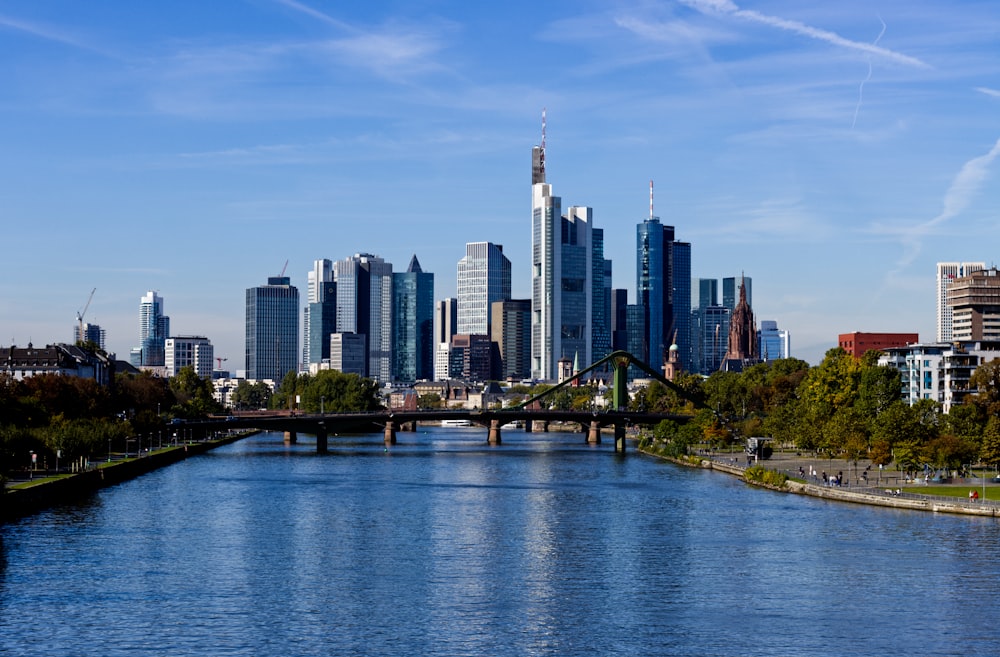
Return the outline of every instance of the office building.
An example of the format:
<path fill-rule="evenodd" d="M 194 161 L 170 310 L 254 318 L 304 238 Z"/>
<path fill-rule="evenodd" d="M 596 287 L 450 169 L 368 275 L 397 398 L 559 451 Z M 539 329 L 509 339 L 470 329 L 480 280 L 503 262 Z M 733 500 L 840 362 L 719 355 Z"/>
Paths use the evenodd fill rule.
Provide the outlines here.
<path fill-rule="evenodd" d="M 490 337 L 484 334 L 456 334 L 452 339 L 450 354 L 450 364 L 449 368 L 452 375 L 470 381 L 486 381 L 497 378 L 492 365 L 492 343 Z"/>
<path fill-rule="evenodd" d="M 446 298 L 435 303 L 434 322 L 434 380 L 438 381 L 450 379 L 450 372 L 449 357 L 451 345 L 451 339 L 457 332 L 457 298 Z"/>
<path fill-rule="evenodd" d="M 309 364 L 316 364 L 329 357 L 329 336 L 335 329 L 335 306 L 335 292 L 333 277 L 332 261 L 328 259 L 319 259 L 314 261 L 313 266 L 307 274 L 307 293 L 303 310 L 303 369 L 308 369 Z M 317 338 L 314 345 L 312 339 L 315 327 Z M 315 321 L 311 318 L 314 311 L 319 314 Z"/>
<path fill-rule="evenodd" d="M 161 367 L 165 365 L 165 341 L 169 334 L 169 317 L 163 314 L 163 299 L 155 291 L 148 291 L 140 300 L 139 320 L 140 324 L 139 337 L 140 341 L 139 352 L 140 366 Z"/>
<path fill-rule="evenodd" d="M 165 343 L 165 363 L 167 376 L 172 377 L 185 367 L 191 367 L 198 376 L 207 379 L 212 377 L 214 356 L 214 347 L 206 337 L 200 336 L 173 336 L 168 338 Z"/>
<path fill-rule="evenodd" d="M 593 362 L 592 348 L 593 340 L 594 288 L 603 289 L 603 280 L 598 287 L 593 277 L 597 270 L 604 271 L 603 255 L 599 268 L 594 264 L 593 209 L 586 207 L 570 207 L 563 216 L 560 198 L 552 194 L 552 187 L 545 179 L 544 116 L 542 144 L 532 149 L 532 312 L 531 364 L 532 378 L 543 380 L 558 380 L 558 360 L 564 357 L 588 365 Z M 599 302 L 603 304 L 603 290 Z"/>
<path fill-rule="evenodd" d="M 953 339 L 952 316 L 952 308 L 948 302 L 948 290 L 956 279 L 968 276 L 974 272 L 986 269 L 985 263 L 937 262 L 936 278 L 937 292 L 936 298 L 937 310 L 937 342 L 949 342 Z"/>
<path fill-rule="evenodd" d="M 337 332 L 360 334 L 366 336 L 368 358 L 366 376 L 382 383 L 390 383 L 392 372 L 392 282 L 392 264 L 375 255 L 367 254 L 357 254 L 334 263 L 334 277 L 336 284 L 336 316 Z"/>
<path fill-rule="evenodd" d="M 731 313 L 734 311 L 739 300 L 742 287 L 748 305 L 752 308 L 752 278 L 742 275 L 739 277 L 727 277 L 722 280 L 722 290 L 723 300 L 722 305 L 729 309 Z"/>
<path fill-rule="evenodd" d="M 431 379 L 434 375 L 434 274 L 423 271 L 415 254 L 411 259 L 406 272 L 393 274 L 393 346 L 392 351 L 394 360 L 393 379 L 397 381 L 412 382 L 423 379 Z"/>
<path fill-rule="evenodd" d="M 853 332 L 838 335 L 838 346 L 858 360 L 867 352 L 871 350 L 884 351 L 891 348 L 904 347 L 911 344 L 916 344 L 920 341 L 917 333 L 883 333 L 861 332 Z M 763 332 L 765 322 L 762 322 L 761 327 Z"/>
<path fill-rule="evenodd" d="M 763 361 L 771 361 L 790 357 L 790 336 L 787 330 L 779 329 L 776 320 L 762 320 L 758 332 L 758 354 Z"/>
<path fill-rule="evenodd" d="M 668 347 L 673 344 L 675 335 L 679 363 L 684 370 L 693 369 L 693 350 L 691 346 L 691 244 L 676 241 L 674 227 L 662 225 L 653 212 L 653 188 L 651 180 L 650 185 L 650 216 L 637 226 L 636 257 L 636 275 L 637 305 L 643 308 L 646 315 L 646 351 L 635 355 L 654 367 L 660 367 L 666 360 Z"/>
<path fill-rule="evenodd" d="M 628 293 L 626 289 L 616 288 L 610 292 L 610 311 L 609 315 L 611 323 L 612 349 L 615 351 L 628 351 L 628 328 L 627 317 Z"/>
<path fill-rule="evenodd" d="M 88 323 L 84 323 L 82 327 L 83 334 L 81 336 L 81 327 L 79 324 L 74 326 L 73 335 L 73 343 L 88 342 L 95 344 L 102 350 L 106 350 L 106 331 L 100 325 Z"/>
<path fill-rule="evenodd" d="M 296 371 L 299 357 L 298 332 L 299 297 L 297 288 L 291 285 L 289 276 L 269 277 L 266 285 L 246 289 L 246 339 L 245 348 L 246 378 L 253 380 L 270 380 L 279 385 L 287 373 Z"/>
<path fill-rule="evenodd" d="M 500 362 L 499 377 L 505 380 L 523 380 L 531 377 L 530 367 L 531 299 L 494 301 L 491 313 L 492 317 L 491 339 L 496 346 Z"/>
<path fill-rule="evenodd" d="M 952 341 L 1000 341 L 1000 275 L 996 267 L 973 271 L 965 276 L 952 279 L 949 286 L 947 304 L 951 308 L 952 320 Z"/>
<path fill-rule="evenodd" d="M 353 333 L 333 333 L 330 337 L 330 347 L 329 368 L 347 374 L 354 374 L 365 377 L 369 362 L 366 335 Z"/>
<path fill-rule="evenodd" d="M 720 369 L 728 346 L 728 340 L 730 321 L 730 311 L 727 307 L 720 305 L 710 305 L 698 308 L 698 349 L 700 356 L 696 372 L 707 376 Z"/>
<path fill-rule="evenodd" d="M 503 253 L 503 246 L 487 242 L 475 242 L 466 244 L 466 254 L 457 264 L 457 333 L 488 335 L 491 327 L 491 312 L 493 302 L 511 298 L 511 263 Z"/>

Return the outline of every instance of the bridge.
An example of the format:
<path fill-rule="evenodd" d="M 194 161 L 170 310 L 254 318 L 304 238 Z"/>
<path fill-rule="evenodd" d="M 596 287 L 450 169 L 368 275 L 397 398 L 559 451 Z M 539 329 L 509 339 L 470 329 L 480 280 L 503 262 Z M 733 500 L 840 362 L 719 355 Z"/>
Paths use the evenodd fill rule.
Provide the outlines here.
<path fill-rule="evenodd" d="M 578 423 L 589 444 L 600 444 L 602 428 L 614 427 L 615 452 L 624 453 L 626 429 L 629 425 L 654 425 L 663 420 L 685 422 L 691 419 L 691 415 L 627 411 L 627 368 L 634 365 L 697 406 L 704 406 L 700 401 L 650 367 L 627 352 L 616 351 L 555 386 L 512 407 L 503 409 L 444 410 L 440 409 L 404 411 L 399 409 L 370 412 L 307 414 L 241 415 L 221 419 L 193 421 L 177 426 L 194 432 L 208 432 L 223 429 L 258 429 L 284 432 L 288 441 L 294 442 L 298 433 L 313 434 L 317 439 L 317 451 L 324 454 L 329 450 L 329 434 L 382 432 L 387 446 L 396 444 L 398 432 L 415 431 L 419 422 L 437 422 L 445 420 L 464 420 L 487 429 L 487 443 L 501 445 L 503 427 L 521 423 L 526 431 L 548 431 L 550 422 Z M 567 386 L 577 384 L 584 375 L 600 367 L 609 362 L 613 367 L 612 408 L 598 412 L 548 409 L 541 407 L 540 401 Z"/>

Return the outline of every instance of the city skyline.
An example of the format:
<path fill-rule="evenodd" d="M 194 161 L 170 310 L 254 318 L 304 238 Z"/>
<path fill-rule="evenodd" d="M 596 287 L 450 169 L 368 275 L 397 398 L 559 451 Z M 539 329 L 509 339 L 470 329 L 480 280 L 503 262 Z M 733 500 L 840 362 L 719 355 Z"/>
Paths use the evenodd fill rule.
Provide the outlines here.
<path fill-rule="evenodd" d="M 302 292 L 313 261 L 371 252 L 400 265 L 415 255 L 436 278 L 435 301 L 455 295 L 455 264 L 467 242 L 497 242 L 512 263 L 512 297 L 530 298 L 531 200 L 528 185 L 529 149 L 539 141 L 541 110 L 547 108 L 547 179 L 565 203 L 593 209 L 594 225 L 604 231 L 604 256 L 614 263 L 612 286 L 634 292 L 634 227 L 648 215 L 648 180 L 656 181 L 656 214 L 692 247 L 692 278 L 754 277 L 753 314 L 791 333 L 794 356 L 816 364 L 846 331 L 917 332 L 924 342 L 935 340 L 936 262 L 993 262 L 997 239 L 1000 65 L 994 42 L 1000 15 L 990 3 L 887 2 L 877 6 L 851 1 L 830 6 L 758 1 L 519 3 L 496 8 L 448 2 L 407 7 L 286 0 L 224 0 L 135 7 L 130 3 L 11 0 L 0 11 L 0 116 L 5 158 L 0 159 L 0 208 L 7 244 L 0 287 L 0 336 L 17 345 L 71 341 L 75 317 L 96 288 L 85 319 L 107 331 L 107 348 L 124 361 L 137 342 L 136 298 L 153 290 L 169 304 L 172 334 L 206 336 L 231 368 L 243 359 L 245 290 L 283 271 Z"/>

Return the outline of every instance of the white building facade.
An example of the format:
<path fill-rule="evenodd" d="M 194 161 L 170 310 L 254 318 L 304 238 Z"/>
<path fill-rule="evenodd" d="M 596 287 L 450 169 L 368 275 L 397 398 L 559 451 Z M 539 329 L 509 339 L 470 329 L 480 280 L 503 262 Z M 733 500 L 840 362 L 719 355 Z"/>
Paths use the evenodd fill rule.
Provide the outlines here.
<path fill-rule="evenodd" d="M 953 338 L 953 316 L 952 309 L 948 302 L 948 292 L 954 280 L 968 276 L 973 272 L 986 269 L 985 263 L 937 262 L 936 279 L 937 294 L 936 296 L 937 342 L 950 342 Z"/>
<path fill-rule="evenodd" d="M 165 364 L 168 377 L 173 377 L 184 367 L 192 367 L 198 376 L 204 378 L 211 378 L 213 369 L 214 351 L 213 344 L 204 336 L 174 336 L 166 339 L 165 346 Z"/>

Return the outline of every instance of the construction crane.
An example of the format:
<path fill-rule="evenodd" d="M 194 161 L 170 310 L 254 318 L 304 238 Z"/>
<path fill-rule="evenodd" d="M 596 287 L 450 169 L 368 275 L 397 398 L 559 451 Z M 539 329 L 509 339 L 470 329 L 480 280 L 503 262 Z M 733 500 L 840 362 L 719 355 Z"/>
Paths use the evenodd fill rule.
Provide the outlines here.
<path fill-rule="evenodd" d="M 96 286 L 90 294 L 86 303 L 82 310 L 77 312 L 76 316 L 79 324 L 78 342 L 85 342 L 84 325 L 84 317 L 88 309 L 96 290 Z"/>
<path fill-rule="evenodd" d="M 289 261 L 286 258 L 286 261 L 279 275 L 279 278 L 284 277 L 285 272 Z"/>

